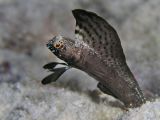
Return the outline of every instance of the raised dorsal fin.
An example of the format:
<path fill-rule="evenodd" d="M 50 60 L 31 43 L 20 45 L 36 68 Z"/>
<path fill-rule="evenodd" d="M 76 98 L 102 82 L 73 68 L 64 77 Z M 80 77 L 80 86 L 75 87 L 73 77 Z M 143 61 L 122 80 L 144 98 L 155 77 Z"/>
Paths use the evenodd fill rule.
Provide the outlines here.
<path fill-rule="evenodd" d="M 105 63 L 109 64 L 113 63 L 114 65 L 114 60 L 119 62 L 120 61 L 125 61 L 125 58 L 122 47 L 121 46 L 120 40 L 117 33 L 113 27 L 106 21 L 102 18 L 96 14 L 94 13 L 79 9 L 76 9 L 72 11 L 72 12 L 76 20 L 76 27 L 75 31 L 76 37 L 77 40 L 81 40 L 85 42 L 89 47 L 93 48 L 96 52 L 102 56 L 102 58 L 105 58 Z"/>

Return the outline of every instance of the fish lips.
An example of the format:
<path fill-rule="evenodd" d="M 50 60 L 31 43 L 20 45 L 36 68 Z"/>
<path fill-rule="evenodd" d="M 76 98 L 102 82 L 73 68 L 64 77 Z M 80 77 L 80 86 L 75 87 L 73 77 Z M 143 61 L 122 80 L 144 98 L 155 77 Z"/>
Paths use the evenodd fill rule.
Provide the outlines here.
<path fill-rule="evenodd" d="M 54 44 L 54 37 L 51 41 L 50 39 L 49 41 L 46 45 L 49 50 L 54 54 L 57 56 L 59 56 L 59 50 L 56 48 L 55 48 L 53 44 Z"/>

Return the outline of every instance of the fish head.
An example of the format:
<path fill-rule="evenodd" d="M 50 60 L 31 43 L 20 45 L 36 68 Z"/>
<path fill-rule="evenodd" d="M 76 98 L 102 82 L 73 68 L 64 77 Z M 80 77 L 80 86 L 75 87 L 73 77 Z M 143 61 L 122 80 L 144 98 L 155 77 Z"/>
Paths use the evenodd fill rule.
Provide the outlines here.
<path fill-rule="evenodd" d="M 71 39 L 64 37 L 60 35 L 58 36 L 53 37 L 51 40 L 50 39 L 46 45 L 51 52 L 55 55 L 62 60 L 63 60 L 68 63 L 73 61 L 75 57 L 76 52 L 75 49 L 75 41 Z"/>

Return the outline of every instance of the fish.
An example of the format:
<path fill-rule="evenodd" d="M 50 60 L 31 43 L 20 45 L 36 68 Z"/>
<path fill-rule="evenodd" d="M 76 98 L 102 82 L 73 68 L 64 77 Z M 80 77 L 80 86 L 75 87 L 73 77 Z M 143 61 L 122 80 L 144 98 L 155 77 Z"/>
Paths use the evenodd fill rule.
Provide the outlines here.
<path fill-rule="evenodd" d="M 53 80 L 51 80 L 45 83 L 49 83 L 59 78 L 64 72 L 73 67 L 81 70 L 85 72 L 90 76 L 94 78 L 98 81 L 97 87 L 104 93 L 112 96 L 119 100 L 128 108 L 134 108 L 139 107 L 146 102 L 146 98 L 145 98 L 141 89 L 138 83 L 126 62 L 126 58 L 124 54 L 120 39 L 115 29 L 103 18 L 99 16 L 94 12 L 88 11 L 81 9 L 76 9 L 72 11 L 73 15 L 76 21 L 75 38 L 73 39 L 59 35 L 55 36 L 50 40 L 48 41 L 46 45 L 50 51 L 60 59 L 67 63 L 63 65 L 70 66 L 69 68 L 61 67 L 61 72 L 57 71 L 58 75 L 54 78 L 54 74 L 48 77 Z M 54 70 L 55 65 L 60 63 L 53 63 L 44 68 L 56 72 L 56 69 Z"/>

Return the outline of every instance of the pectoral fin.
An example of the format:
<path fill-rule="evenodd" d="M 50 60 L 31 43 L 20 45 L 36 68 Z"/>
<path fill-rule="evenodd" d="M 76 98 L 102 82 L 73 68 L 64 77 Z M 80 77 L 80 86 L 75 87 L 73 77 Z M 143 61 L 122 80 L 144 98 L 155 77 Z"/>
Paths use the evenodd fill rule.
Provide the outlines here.
<path fill-rule="evenodd" d="M 55 66 L 59 64 L 62 65 L 68 65 L 65 63 L 61 63 L 55 62 L 51 62 L 43 66 L 44 69 L 50 69 L 48 70 L 55 68 L 53 67 L 57 67 Z"/>
<path fill-rule="evenodd" d="M 48 83 L 54 82 L 66 71 L 70 68 L 68 67 L 64 67 L 60 68 L 56 68 L 51 70 L 55 73 L 53 73 L 46 77 L 40 82 L 45 85 L 46 84 L 50 84 Z"/>
<path fill-rule="evenodd" d="M 106 88 L 108 87 L 99 82 L 97 85 L 97 86 L 100 90 L 106 94 L 110 95 L 116 98 L 118 97 L 112 93 L 110 89 Z"/>

